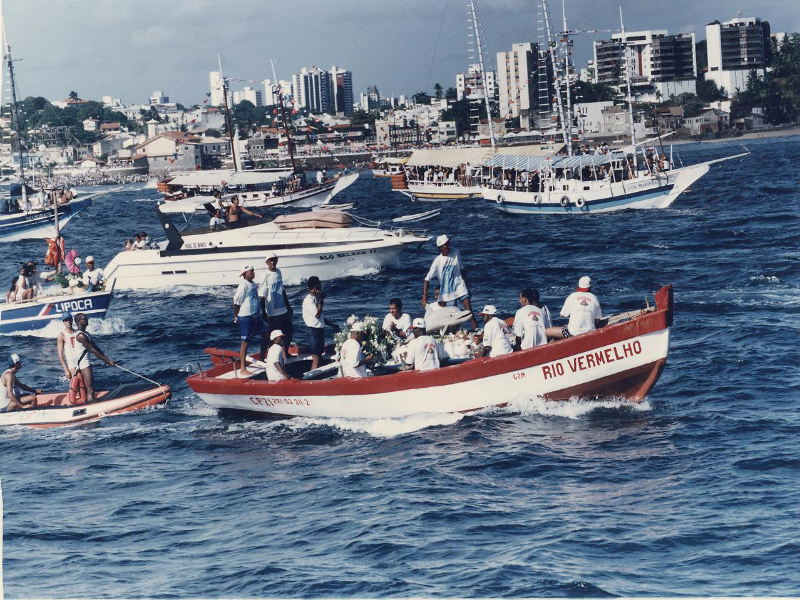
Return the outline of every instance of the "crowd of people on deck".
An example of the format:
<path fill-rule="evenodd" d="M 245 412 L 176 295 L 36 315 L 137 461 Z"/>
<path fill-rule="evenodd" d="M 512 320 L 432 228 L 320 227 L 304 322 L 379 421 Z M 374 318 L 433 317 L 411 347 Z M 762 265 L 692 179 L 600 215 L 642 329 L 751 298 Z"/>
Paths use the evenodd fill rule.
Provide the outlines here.
<path fill-rule="evenodd" d="M 49 191 L 43 188 L 38 192 L 26 195 L 24 199 L 21 197 L 4 197 L 0 198 L 0 213 L 5 214 L 26 213 L 46 209 L 50 209 L 56 206 L 61 206 L 75 199 L 75 194 L 70 188 L 52 189 Z"/>
<path fill-rule="evenodd" d="M 144 230 L 141 233 L 135 234 L 134 238 L 127 238 L 125 244 L 124 249 L 125 251 L 146 250 L 156 247 L 156 244 Z"/>
<path fill-rule="evenodd" d="M 265 256 L 266 269 L 258 284 L 255 280 L 255 267 L 251 264 L 244 265 L 239 274 L 242 279 L 233 297 L 234 322 L 238 323 L 240 336 L 239 369 L 243 376 L 249 376 L 247 351 L 251 338 L 260 339 L 259 360 L 253 364 L 265 369 L 268 381 L 279 381 L 291 378 L 286 369 L 286 361 L 294 332 L 292 321 L 293 314 L 278 265 L 278 256 L 273 252 Z M 554 326 L 548 307 L 541 302 L 539 292 L 529 286 L 519 292 L 519 308 L 515 314 L 512 327 L 499 316 L 499 310 L 493 305 L 486 305 L 479 313 L 483 321 L 481 356 L 496 357 L 546 344 L 550 341 L 579 335 L 593 330 L 600 325 L 602 314 L 599 300 L 591 291 L 591 278 L 584 276 L 579 279 L 577 290 L 567 298 L 559 315 L 569 320 L 564 326 Z M 448 235 L 440 235 L 436 241 L 439 251 L 424 279 L 421 303 L 427 314 L 451 306 L 462 306 L 473 331 L 479 330 L 472 310 L 467 275 L 459 250 L 452 248 Z M 425 317 L 414 318 L 404 311 L 401 298 L 392 298 L 382 324 L 384 335 L 393 337 L 403 348 L 403 369 L 429 370 L 439 368 L 441 363 L 436 340 L 429 335 Z M 302 303 L 302 317 L 308 333 L 308 344 L 312 371 L 318 370 L 325 348 L 325 326 L 337 332 L 341 329 L 324 316 L 325 295 L 319 277 L 313 276 L 307 280 L 308 292 Z M 362 350 L 367 328 L 363 322 L 357 321 L 350 326 L 349 337 L 342 345 L 339 352 L 339 363 L 342 377 L 368 377 L 367 367 L 376 358 Z M 437 280 L 439 286 L 433 304 L 428 301 L 429 283 Z"/>
<path fill-rule="evenodd" d="M 6 304 L 11 304 L 35 301 L 42 293 L 45 285 L 55 281 L 58 271 L 39 271 L 37 261 L 32 260 L 25 263 L 20 263 L 18 274 L 13 277 L 6 295 Z M 86 258 L 84 271 L 81 275 L 79 286 L 86 292 L 93 292 L 102 290 L 104 286 L 104 273 L 102 268 L 97 267 L 93 256 L 89 255 Z"/>

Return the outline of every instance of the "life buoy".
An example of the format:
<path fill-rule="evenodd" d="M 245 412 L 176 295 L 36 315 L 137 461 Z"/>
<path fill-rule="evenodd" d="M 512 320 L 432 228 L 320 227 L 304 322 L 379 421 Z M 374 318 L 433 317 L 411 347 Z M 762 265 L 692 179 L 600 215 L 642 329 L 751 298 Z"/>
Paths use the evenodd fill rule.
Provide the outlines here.
<path fill-rule="evenodd" d="M 575 203 L 578 208 L 583 208 L 586 204 L 586 202 L 584 198 L 583 197 L 579 197 L 576 201 Z"/>
<path fill-rule="evenodd" d="M 539 194 L 535 194 L 533 198 L 533 204 L 535 205 L 539 205 L 541 202 L 541 197 Z"/>
<path fill-rule="evenodd" d="M 505 201 L 505 199 L 503 195 L 498 195 L 496 202 L 498 204 L 503 204 Z"/>
<path fill-rule="evenodd" d="M 74 405 L 78 404 L 85 403 L 87 399 L 87 393 L 82 375 L 79 371 L 71 380 L 68 395 L 70 404 Z"/>
<path fill-rule="evenodd" d="M 412 203 L 416 203 L 418 201 L 418 197 L 416 195 L 412 194 L 410 197 L 410 199 Z"/>
<path fill-rule="evenodd" d="M 567 207 L 569 204 L 569 197 L 565 195 L 560 199 L 560 203 L 562 207 Z"/>

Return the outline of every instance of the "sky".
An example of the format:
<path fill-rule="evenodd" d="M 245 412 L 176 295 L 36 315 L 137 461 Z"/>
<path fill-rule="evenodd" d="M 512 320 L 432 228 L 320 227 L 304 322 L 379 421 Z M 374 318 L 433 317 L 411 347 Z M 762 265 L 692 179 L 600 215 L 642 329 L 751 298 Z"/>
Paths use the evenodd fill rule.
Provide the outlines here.
<path fill-rule="evenodd" d="M 272 77 L 270 59 L 274 60 L 279 79 L 289 79 L 304 66 L 337 67 L 352 70 L 355 98 L 370 85 L 377 85 L 383 96 L 411 95 L 419 91 L 431 91 L 436 82 L 446 88 L 455 86 L 455 74 L 466 70 L 469 62 L 467 28 L 467 0 L 1 0 L 7 38 L 14 57 L 19 96 L 43 96 L 52 101 L 63 99 L 74 89 L 83 99 L 119 98 L 126 104 L 146 103 L 156 89 L 185 106 L 201 103 L 209 89 L 209 71 L 216 70 L 218 53 L 233 91 L 246 85 L 263 90 L 259 82 Z M 569 29 L 618 31 L 621 4 L 627 30 L 666 29 L 671 33 L 695 32 L 697 41 L 705 38 L 705 25 L 714 20 L 726 21 L 740 13 L 769 21 L 773 32 L 800 32 L 800 0 L 565 0 Z M 537 40 L 536 0 L 475 0 L 483 27 L 483 47 L 493 66 L 496 52 L 510 50 L 513 43 Z M 592 54 L 592 40 L 609 38 L 610 32 L 575 36 L 576 67 L 581 69 Z M 550 0 L 550 19 L 561 26 L 561 1 Z"/>

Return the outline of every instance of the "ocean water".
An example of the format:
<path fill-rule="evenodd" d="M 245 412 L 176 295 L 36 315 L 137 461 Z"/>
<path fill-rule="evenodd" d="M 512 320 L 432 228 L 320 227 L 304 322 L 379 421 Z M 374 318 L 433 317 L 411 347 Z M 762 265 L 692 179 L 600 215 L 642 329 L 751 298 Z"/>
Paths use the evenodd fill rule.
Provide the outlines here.
<path fill-rule="evenodd" d="M 0 431 L 0 462 L 4 507 L 4 585 L 8 598 L 31 597 L 577 597 L 712 595 L 800 595 L 800 375 L 800 137 L 750 141 L 750 158 L 717 165 L 670 209 L 631 211 L 585 217 L 502 216 L 487 202 L 463 201 L 444 204 L 441 216 L 426 223 L 432 234 L 449 233 L 468 264 L 475 307 L 491 303 L 511 313 L 520 287 L 534 285 L 555 314 L 581 275 L 590 274 L 605 312 L 636 309 L 663 284 L 675 285 L 676 313 L 668 365 L 647 401 L 636 407 L 621 402 L 548 404 L 535 400 L 472 415 L 419 415 L 399 420 L 259 420 L 216 413 L 184 384 L 207 346 L 238 347 L 231 307 L 232 289 L 182 289 L 117 293 L 106 321 L 95 325 L 102 350 L 129 368 L 174 387 L 172 403 L 146 412 L 108 418 L 85 428 L 32 431 L 13 428 Z M 383 271 L 325 283 L 327 317 L 342 322 L 350 313 L 384 315 L 390 296 L 400 296 L 417 315 L 423 279 L 435 251 L 432 244 Z M 127 189 L 98 201 L 65 229 L 68 244 L 106 264 L 133 232 L 160 229 L 154 211 L 155 189 Z M 20 379 L 47 389 L 64 388 L 55 353 L 54 329 L 39 335 L 0 337 L 0 356 L 15 350 L 26 359 Z M 339 197 L 359 204 L 356 214 L 382 220 L 428 209 L 390 191 L 388 180 L 364 178 Z M 2 244 L 0 254 L 9 281 L 19 260 L 44 257 L 44 242 Z M 739 152 L 736 142 L 675 147 L 686 164 Z M 119 370 L 97 369 L 101 386 L 130 380 Z M 295 308 L 300 306 L 304 291 L 297 286 L 288 291 Z"/>

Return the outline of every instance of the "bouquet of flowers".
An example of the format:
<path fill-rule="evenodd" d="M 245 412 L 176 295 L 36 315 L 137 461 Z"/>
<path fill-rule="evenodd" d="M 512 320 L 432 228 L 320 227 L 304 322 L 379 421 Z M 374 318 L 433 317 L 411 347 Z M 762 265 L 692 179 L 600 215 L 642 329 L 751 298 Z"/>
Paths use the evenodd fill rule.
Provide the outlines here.
<path fill-rule="evenodd" d="M 352 314 L 346 321 L 345 325 L 340 332 L 334 335 L 335 349 L 338 357 L 342 345 L 349 339 L 352 326 L 357 322 L 361 321 L 365 327 L 365 338 L 362 344 L 362 350 L 364 355 L 373 354 L 375 365 L 384 365 L 391 356 L 395 341 L 382 330 L 381 324 L 376 317 L 369 315 L 365 316 L 363 320 Z"/>

